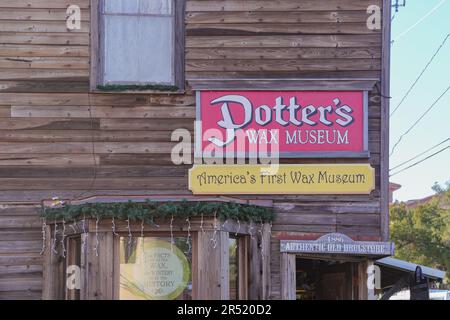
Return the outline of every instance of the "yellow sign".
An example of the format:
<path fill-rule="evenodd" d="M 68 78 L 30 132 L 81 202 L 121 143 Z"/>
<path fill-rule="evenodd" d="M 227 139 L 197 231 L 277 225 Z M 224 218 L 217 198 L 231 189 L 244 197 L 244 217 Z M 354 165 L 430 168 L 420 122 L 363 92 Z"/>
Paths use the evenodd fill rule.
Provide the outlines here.
<path fill-rule="evenodd" d="M 296 165 L 203 165 L 195 166 L 189 170 L 189 189 L 195 194 L 368 194 L 375 188 L 374 169 L 368 164 L 300 164 Z"/>

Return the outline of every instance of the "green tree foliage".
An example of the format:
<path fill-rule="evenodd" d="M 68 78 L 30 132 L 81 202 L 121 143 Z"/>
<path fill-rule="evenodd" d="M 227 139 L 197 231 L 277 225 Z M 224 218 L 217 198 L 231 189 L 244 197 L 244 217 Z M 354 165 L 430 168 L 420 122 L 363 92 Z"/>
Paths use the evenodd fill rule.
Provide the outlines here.
<path fill-rule="evenodd" d="M 391 240 L 396 244 L 395 257 L 400 259 L 428 266 L 446 271 L 447 283 L 450 278 L 450 186 L 442 187 L 436 184 L 432 187 L 436 194 L 431 200 L 416 207 L 410 208 L 404 203 L 397 203 L 391 206 L 390 211 L 390 224 Z"/>

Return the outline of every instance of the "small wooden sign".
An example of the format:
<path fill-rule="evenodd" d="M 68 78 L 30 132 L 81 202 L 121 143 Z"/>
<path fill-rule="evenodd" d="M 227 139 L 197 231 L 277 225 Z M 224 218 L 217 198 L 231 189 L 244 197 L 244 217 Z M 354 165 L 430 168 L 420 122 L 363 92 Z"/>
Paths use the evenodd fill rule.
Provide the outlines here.
<path fill-rule="evenodd" d="M 344 254 L 358 255 L 379 256 L 387 256 L 392 255 L 394 251 L 393 243 L 387 242 L 355 241 L 343 234 L 337 233 L 332 233 L 323 236 L 316 240 L 280 240 L 280 251 L 290 253 L 311 253 Z"/>
<path fill-rule="evenodd" d="M 203 165 L 195 166 L 189 170 L 189 189 L 195 194 L 208 194 L 212 195 L 223 194 L 369 194 L 375 188 L 374 169 L 368 164 L 302 164 L 300 165 Z"/>

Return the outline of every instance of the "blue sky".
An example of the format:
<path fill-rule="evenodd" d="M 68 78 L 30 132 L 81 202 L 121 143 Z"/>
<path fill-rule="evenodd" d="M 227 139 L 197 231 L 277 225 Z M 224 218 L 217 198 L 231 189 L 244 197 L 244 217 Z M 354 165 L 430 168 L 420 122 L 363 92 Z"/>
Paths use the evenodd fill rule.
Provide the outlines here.
<path fill-rule="evenodd" d="M 408 0 L 405 8 L 400 8 L 392 23 L 392 38 L 396 39 L 400 35 L 391 48 L 391 111 L 394 109 L 450 31 L 450 0 L 446 0 L 436 11 L 406 34 L 402 34 L 443 0 Z M 408 97 L 401 106 L 391 118 L 390 129 L 390 149 L 397 140 L 444 91 L 450 84 L 450 37 L 446 43 Z M 391 168 L 409 159 L 444 140 L 450 137 L 450 90 L 440 101 L 410 133 L 403 138 L 390 159 Z M 438 155 L 412 168 L 392 177 L 391 182 L 402 184 L 402 188 L 394 193 L 394 199 L 402 201 L 424 197 L 433 194 L 431 187 L 436 181 L 443 185 L 450 177 L 450 148 Z M 450 144 L 448 141 L 427 154 L 431 154 Z M 425 155 L 413 162 L 415 162 L 427 156 Z"/>

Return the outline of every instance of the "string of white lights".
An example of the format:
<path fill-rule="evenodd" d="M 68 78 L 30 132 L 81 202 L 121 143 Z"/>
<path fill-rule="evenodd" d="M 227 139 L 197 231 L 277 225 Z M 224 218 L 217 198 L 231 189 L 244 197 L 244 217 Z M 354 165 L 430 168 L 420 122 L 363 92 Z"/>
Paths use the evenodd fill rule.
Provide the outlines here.
<path fill-rule="evenodd" d="M 43 255 L 44 251 L 45 253 L 46 245 L 46 225 L 47 227 L 46 221 L 46 217 L 42 218 L 42 231 L 41 229 L 42 235 L 42 249 L 40 253 L 40 255 Z"/>
<path fill-rule="evenodd" d="M 190 253 L 192 248 L 191 247 L 191 223 L 189 217 L 187 217 L 186 222 L 188 223 L 187 234 L 187 238 L 186 243 L 188 246 L 188 253 Z"/>
<path fill-rule="evenodd" d="M 95 225 L 95 235 L 96 243 L 94 249 L 96 257 L 100 256 L 99 255 L 98 248 L 99 250 L 99 246 L 98 229 L 99 217 L 97 217 Z"/>
<path fill-rule="evenodd" d="M 65 239 L 65 221 L 63 217 L 62 224 L 62 232 L 61 243 L 62 253 L 62 257 L 65 258 L 66 256 Z"/>
<path fill-rule="evenodd" d="M 171 246 L 171 251 L 173 251 L 173 245 L 174 241 L 173 232 L 173 225 L 174 217 L 172 213 L 170 224 L 170 230 L 171 242 L 170 240 Z"/>
<path fill-rule="evenodd" d="M 218 228 L 217 225 L 217 211 L 215 211 L 214 214 L 214 228 L 213 234 L 210 240 L 212 243 L 214 250 L 217 246 L 217 241 L 216 237 Z"/>
<path fill-rule="evenodd" d="M 118 236 L 118 235 L 116 231 L 115 219 L 116 218 L 112 217 L 112 231 L 114 236 Z"/>
<path fill-rule="evenodd" d="M 57 233 L 58 223 L 57 225 L 57 221 L 55 218 L 54 225 L 54 232 L 52 244 L 52 252 L 55 254 L 59 253 L 56 250 Z"/>
<path fill-rule="evenodd" d="M 88 235 L 86 231 L 86 217 L 84 213 L 83 217 L 82 224 L 83 237 L 82 235 L 82 242 L 81 251 L 83 255 L 86 251 L 87 239 Z"/>

